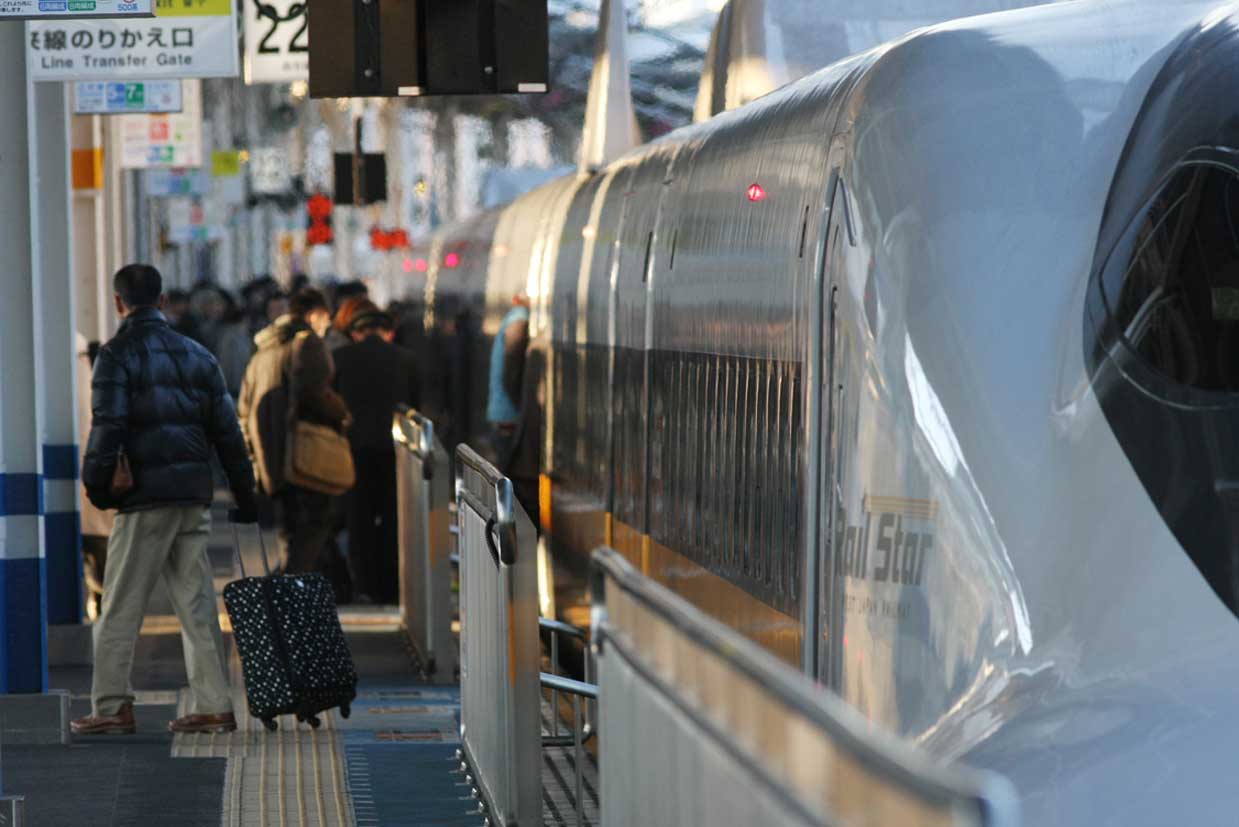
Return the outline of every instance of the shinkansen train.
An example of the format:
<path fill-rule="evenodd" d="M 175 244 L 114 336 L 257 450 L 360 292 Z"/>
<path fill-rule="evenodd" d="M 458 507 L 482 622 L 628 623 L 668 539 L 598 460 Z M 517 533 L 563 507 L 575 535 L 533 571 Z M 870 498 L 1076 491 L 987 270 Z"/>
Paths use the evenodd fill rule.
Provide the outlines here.
<path fill-rule="evenodd" d="M 1239 734 L 1239 131 L 1239 3 L 1081 0 L 938 25 L 836 64 L 741 108 L 646 145 L 599 171 L 559 180 L 436 237 L 425 290 L 427 329 L 453 353 L 459 438 L 481 441 L 489 342 L 514 295 L 526 291 L 534 304 L 524 440 L 538 460 L 537 518 L 561 570 L 581 569 L 591 548 L 610 543 L 652 576 L 813 676 L 877 723 L 944 756 L 1002 772 L 1017 785 L 1028 825 L 1230 825 L 1239 823 L 1239 785 L 1232 780 Z"/>

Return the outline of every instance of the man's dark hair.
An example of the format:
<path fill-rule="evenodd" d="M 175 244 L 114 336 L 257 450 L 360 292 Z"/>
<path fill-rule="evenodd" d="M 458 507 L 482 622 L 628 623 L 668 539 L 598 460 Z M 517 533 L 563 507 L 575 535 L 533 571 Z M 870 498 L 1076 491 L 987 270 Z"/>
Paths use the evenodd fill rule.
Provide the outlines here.
<path fill-rule="evenodd" d="M 350 325 L 350 332 L 365 335 L 375 332 L 395 331 L 395 322 L 391 315 L 371 305 L 371 309 L 363 310 L 354 317 Z"/>
<path fill-rule="evenodd" d="M 141 264 L 130 264 L 120 269 L 114 276 L 114 290 L 126 307 L 133 309 L 157 305 L 162 291 L 162 278 L 157 269 L 149 265 Z"/>
<path fill-rule="evenodd" d="M 354 280 L 355 281 L 344 282 L 338 285 L 335 289 L 335 297 L 337 305 L 347 299 L 355 296 L 368 297 L 368 289 L 364 283 L 360 281 Z"/>
<path fill-rule="evenodd" d="M 317 309 L 327 310 L 328 306 L 323 293 L 317 289 L 310 287 L 303 287 L 290 298 L 290 314 L 296 317 L 302 317 Z"/>

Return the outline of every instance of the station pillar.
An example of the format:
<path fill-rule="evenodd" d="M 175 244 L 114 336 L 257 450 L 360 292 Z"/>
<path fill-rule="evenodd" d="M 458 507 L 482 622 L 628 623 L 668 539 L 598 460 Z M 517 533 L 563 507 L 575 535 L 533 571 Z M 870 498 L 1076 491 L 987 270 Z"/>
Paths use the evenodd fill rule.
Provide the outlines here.
<path fill-rule="evenodd" d="M 0 384 L 0 693 L 39 693 L 47 690 L 47 629 L 45 564 L 40 528 L 43 493 L 40 476 L 41 448 L 35 429 L 37 418 L 34 272 L 32 210 L 33 178 L 27 121 L 32 109 L 24 60 L 18 57 L 25 54 L 24 26 L 9 24 L 0 26 L 0 55 L 5 55 L 6 71 L 0 72 L 0 127 L 0 249 L 5 274 L 0 279 L 0 350 L 4 379 Z"/>
<path fill-rule="evenodd" d="M 40 447 L 40 473 L 43 490 L 43 536 L 47 586 L 47 619 L 50 624 L 80 624 L 83 608 L 76 382 L 78 368 L 76 318 L 69 88 L 65 83 L 38 83 L 31 86 L 29 141 L 32 173 L 33 303 L 37 443 Z"/>

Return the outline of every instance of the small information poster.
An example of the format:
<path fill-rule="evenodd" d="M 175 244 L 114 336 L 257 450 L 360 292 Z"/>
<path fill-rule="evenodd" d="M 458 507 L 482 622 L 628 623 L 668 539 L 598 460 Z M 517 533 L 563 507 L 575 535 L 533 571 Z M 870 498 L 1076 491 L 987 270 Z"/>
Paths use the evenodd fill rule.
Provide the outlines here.
<path fill-rule="evenodd" d="M 74 89 L 74 114 L 174 113 L 182 110 L 182 90 L 180 80 L 113 82 L 92 81 L 76 83 Z"/>
<path fill-rule="evenodd" d="M 44 21 L 27 24 L 27 60 L 31 79 L 37 81 L 91 81 L 224 77 L 236 77 L 240 70 L 235 19 L 232 13 L 232 0 L 156 0 L 157 17 L 148 20 Z"/>
<path fill-rule="evenodd" d="M 211 153 L 211 176 L 218 178 L 238 177 L 241 173 L 242 162 L 240 150 L 216 150 Z"/>
<path fill-rule="evenodd" d="M 200 82 L 188 81 L 184 84 L 182 112 L 175 114 L 138 114 L 121 116 L 121 167 L 131 169 L 198 167 L 203 164 L 202 120 Z"/>
<path fill-rule="evenodd" d="M 260 195 L 279 195 L 289 192 L 292 188 L 290 164 L 286 154 L 276 147 L 255 148 L 251 153 L 249 165 L 250 185 L 253 192 Z"/>
<path fill-rule="evenodd" d="M 210 192 L 210 177 L 206 170 L 200 168 L 182 169 L 148 168 L 143 174 L 146 195 L 153 197 L 182 196 L 204 196 Z"/>
<path fill-rule="evenodd" d="M 0 20 L 88 19 L 95 18 L 135 18 L 150 17 L 154 15 L 153 0 L 0 0 Z"/>

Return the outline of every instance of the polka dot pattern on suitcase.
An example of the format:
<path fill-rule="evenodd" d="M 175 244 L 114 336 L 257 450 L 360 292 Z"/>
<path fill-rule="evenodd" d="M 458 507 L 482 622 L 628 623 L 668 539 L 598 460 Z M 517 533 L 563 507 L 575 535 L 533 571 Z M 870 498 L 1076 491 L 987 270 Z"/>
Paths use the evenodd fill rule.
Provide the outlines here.
<path fill-rule="evenodd" d="M 225 604 L 231 617 L 252 716 L 267 719 L 287 713 L 307 718 L 326 709 L 349 704 L 356 696 L 357 675 L 339 620 L 330 583 L 320 573 L 246 578 L 229 584 L 224 591 Z"/>

